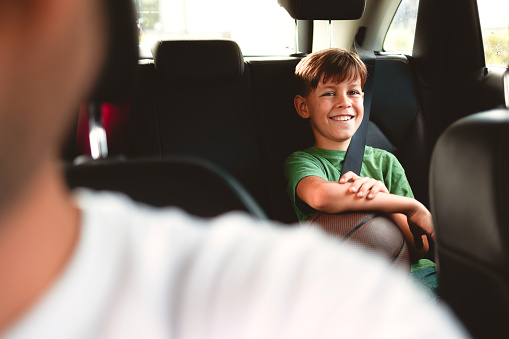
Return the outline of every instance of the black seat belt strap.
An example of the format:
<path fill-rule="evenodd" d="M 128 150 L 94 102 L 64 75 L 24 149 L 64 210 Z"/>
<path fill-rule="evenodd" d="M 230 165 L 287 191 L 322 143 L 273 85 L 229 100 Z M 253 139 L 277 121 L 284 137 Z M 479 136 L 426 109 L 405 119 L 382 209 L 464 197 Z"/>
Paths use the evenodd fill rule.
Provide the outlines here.
<path fill-rule="evenodd" d="M 355 47 L 358 54 L 366 65 L 368 72 L 366 82 L 363 89 L 364 93 L 364 114 L 363 121 L 354 135 L 351 141 L 345 157 L 342 169 L 341 174 L 351 171 L 359 175 L 362 165 L 368 129 L 373 91 L 373 86 L 375 71 L 375 65 L 376 57 L 374 52 L 365 50 L 359 46 L 358 38 L 362 35 L 360 31 L 355 40 Z"/>

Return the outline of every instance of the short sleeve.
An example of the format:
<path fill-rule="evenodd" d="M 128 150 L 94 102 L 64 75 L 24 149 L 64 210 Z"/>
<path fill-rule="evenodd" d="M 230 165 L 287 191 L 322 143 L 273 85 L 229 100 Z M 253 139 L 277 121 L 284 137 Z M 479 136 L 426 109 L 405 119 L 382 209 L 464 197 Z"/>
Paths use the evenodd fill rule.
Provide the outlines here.
<path fill-rule="evenodd" d="M 325 170 L 320 161 L 313 156 L 303 151 L 298 151 L 289 156 L 285 162 L 284 167 L 285 176 L 288 182 L 287 191 L 293 206 L 297 214 L 299 220 L 304 220 L 307 218 L 304 214 L 296 205 L 296 188 L 299 182 L 304 178 L 310 176 L 316 176 L 328 181 Z"/>
<path fill-rule="evenodd" d="M 390 193 L 411 198 L 414 198 L 414 196 L 407 178 L 404 169 L 398 160 L 393 154 L 386 152 L 386 156 L 388 157 L 387 169 L 385 175 L 385 182 Z"/>

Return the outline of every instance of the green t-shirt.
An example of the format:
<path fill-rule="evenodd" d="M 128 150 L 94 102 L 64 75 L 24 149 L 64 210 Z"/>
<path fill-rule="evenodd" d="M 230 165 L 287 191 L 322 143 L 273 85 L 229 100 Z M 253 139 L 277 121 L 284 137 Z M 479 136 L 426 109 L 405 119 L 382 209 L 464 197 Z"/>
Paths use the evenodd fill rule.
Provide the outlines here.
<path fill-rule="evenodd" d="M 303 221 L 309 218 L 313 214 L 305 214 L 296 206 L 296 189 L 297 185 L 304 177 L 311 176 L 316 176 L 328 181 L 339 181 L 341 175 L 341 171 L 346 151 L 331 150 L 312 147 L 302 151 L 298 151 L 289 156 L 285 162 L 285 175 L 288 181 L 288 193 L 293 205 L 299 220 Z M 388 189 L 390 193 L 402 196 L 413 198 L 413 194 L 407 179 L 403 168 L 395 156 L 387 151 L 366 146 L 360 176 L 373 178 L 382 181 Z"/>

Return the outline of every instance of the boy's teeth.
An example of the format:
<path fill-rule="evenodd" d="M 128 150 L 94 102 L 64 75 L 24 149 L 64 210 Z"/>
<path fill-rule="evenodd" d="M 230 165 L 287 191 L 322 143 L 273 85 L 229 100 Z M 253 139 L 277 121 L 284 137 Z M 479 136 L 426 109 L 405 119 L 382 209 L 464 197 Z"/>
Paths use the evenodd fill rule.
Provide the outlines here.
<path fill-rule="evenodd" d="M 335 121 L 347 121 L 353 118 L 351 117 L 353 116 L 337 116 L 330 118 Z"/>

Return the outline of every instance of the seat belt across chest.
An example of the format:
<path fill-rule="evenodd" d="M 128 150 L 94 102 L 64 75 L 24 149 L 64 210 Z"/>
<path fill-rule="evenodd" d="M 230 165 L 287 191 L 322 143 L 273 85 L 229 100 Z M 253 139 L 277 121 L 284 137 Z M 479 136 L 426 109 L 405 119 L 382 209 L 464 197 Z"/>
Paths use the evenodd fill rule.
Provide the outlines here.
<path fill-rule="evenodd" d="M 361 35 L 361 28 L 355 39 L 355 47 L 358 54 L 365 64 L 368 72 L 366 82 L 363 89 L 364 93 L 364 115 L 361 124 L 355 133 L 352 138 L 343 162 L 343 166 L 341 171 L 341 175 L 351 171 L 359 175 L 361 171 L 370 117 L 370 113 L 373 94 L 373 88 L 375 69 L 376 56 L 374 52 L 363 49 L 359 44 L 358 39 Z"/>

